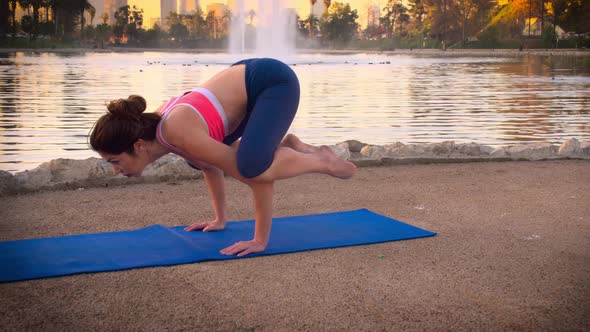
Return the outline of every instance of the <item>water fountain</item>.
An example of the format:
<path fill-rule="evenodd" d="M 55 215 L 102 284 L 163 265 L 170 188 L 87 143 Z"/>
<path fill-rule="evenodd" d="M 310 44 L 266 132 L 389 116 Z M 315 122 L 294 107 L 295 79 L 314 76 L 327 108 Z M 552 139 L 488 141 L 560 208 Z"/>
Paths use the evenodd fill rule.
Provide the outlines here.
<path fill-rule="evenodd" d="M 294 52 L 295 48 L 296 24 L 296 13 L 294 7 L 294 0 L 258 0 L 257 8 L 248 2 L 250 6 L 246 6 L 246 0 L 237 0 L 235 3 L 231 30 L 230 33 L 230 52 L 234 54 L 254 53 L 258 56 L 262 56 L 283 57 Z M 250 10 L 255 10 L 256 26 L 256 32 L 255 45 L 247 45 L 246 20 Z"/>

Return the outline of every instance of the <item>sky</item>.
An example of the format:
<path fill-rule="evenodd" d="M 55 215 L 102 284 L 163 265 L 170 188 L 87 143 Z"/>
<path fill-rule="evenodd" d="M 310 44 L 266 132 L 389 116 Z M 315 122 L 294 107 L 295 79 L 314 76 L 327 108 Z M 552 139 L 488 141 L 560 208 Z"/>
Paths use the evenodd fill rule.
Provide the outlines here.
<path fill-rule="evenodd" d="M 128 4 L 131 6 L 135 5 L 136 7 L 144 9 L 144 21 L 149 22 L 150 18 L 160 17 L 160 0 L 128 0 Z M 349 3 L 352 9 L 356 9 L 359 16 L 359 23 L 365 26 L 369 3 L 370 4 L 375 4 L 380 5 L 381 9 L 387 2 L 387 0 L 340 0 L 340 2 Z M 294 3 L 299 16 L 303 18 L 308 16 L 310 12 L 310 0 L 293 0 Z M 205 10 L 207 5 L 211 3 L 222 3 L 227 4 L 227 0 L 200 0 L 201 9 Z M 316 0 L 321 1 L 323 0 Z"/>

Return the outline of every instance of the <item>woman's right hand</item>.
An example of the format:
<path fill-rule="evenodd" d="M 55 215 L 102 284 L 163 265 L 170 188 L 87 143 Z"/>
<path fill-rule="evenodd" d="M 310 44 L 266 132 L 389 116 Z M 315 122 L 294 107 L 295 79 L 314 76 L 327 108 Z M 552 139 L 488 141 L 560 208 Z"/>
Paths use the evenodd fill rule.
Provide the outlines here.
<path fill-rule="evenodd" d="M 186 231 L 190 231 L 201 230 L 204 232 L 223 230 L 225 227 L 226 223 L 224 222 L 220 222 L 216 220 L 209 222 L 200 222 L 194 223 L 184 229 Z"/>

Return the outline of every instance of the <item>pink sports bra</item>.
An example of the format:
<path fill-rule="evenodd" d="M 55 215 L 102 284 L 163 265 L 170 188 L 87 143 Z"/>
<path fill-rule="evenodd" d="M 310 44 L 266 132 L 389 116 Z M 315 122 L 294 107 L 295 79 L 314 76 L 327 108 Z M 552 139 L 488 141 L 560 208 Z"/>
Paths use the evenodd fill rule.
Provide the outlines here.
<path fill-rule="evenodd" d="M 222 106 L 212 92 L 204 88 L 196 88 L 178 97 L 170 98 L 166 103 L 160 112 L 161 119 L 157 127 L 156 136 L 160 143 L 175 152 L 179 152 L 176 147 L 167 142 L 162 133 L 162 125 L 163 123 L 176 106 L 186 106 L 194 110 L 204 121 L 208 127 L 210 137 L 222 143 L 228 131 L 228 120 Z"/>

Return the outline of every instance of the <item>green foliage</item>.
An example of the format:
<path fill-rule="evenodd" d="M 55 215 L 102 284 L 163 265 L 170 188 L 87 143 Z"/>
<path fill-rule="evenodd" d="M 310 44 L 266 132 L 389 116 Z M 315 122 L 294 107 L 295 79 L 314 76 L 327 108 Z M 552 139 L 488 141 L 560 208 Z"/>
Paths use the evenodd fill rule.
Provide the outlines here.
<path fill-rule="evenodd" d="M 175 40 L 180 42 L 185 39 L 189 36 L 189 32 L 186 26 L 181 23 L 174 23 L 170 28 L 169 35 Z"/>
<path fill-rule="evenodd" d="M 500 38 L 500 30 L 497 26 L 492 26 L 481 33 L 479 37 L 480 45 L 485 48 L 497 48 Z"/>
<path fill-rule="evenodd" d="M 523 33 L 528 16 L 536 17 L 543 12 L 544 30 L 540 38 L 526 39 L 526 47 L 590 47 L 590 40 L 582 34 L 590 31 L 590 0 L 511 0 L 501 6 L 490 0 L 410 0 L 403 2 L 396 0 L 388 0 L 381 13 L 378 25 L 359 31 L 357 11 L 342 2 L 323 1 L 330 6 L 321 17 L 311 16 L 298 20 L 297 45 L 305 47 L 370 48 L 384 50 L 393 50 L 399 48 L 430 48 L 445 45 L 461 48 L 517 48 L 524 44 Z M 101 15 L 98 25 L 92 25 L 96 11 L 90 4 L 90 0 L 4 0 L 0 9 L 0 32 L 13 32 L 13 44 L 26 44 L 28 48 L 40 45 L 48 48 L 47 36 L 51 36 L 51 45 L 72 45 L 93 41 L 99 47 L 106 47 L 113 36 L 124 41 L 126 36 L 130 45 L 153 47 L 226 47 L 230 23 L 234 18 L 230 11 L 225 11 L 221 17 L 215 17 L 214 12 L 204 13 L 200 8 L 195 12 L 185 15 L 171 14 L 165 18 L 168 32 L 157 26 L 148 30 L 143 29 L 143 10 L 134 6 L 124 6 L 118 9 L 112 26 L 107 25 L 109 15 Z M 252 9 L 246 16 L 246 44 L 255 44 L 255 27 L 252 23 L 257 13 Z M 557 25 L 568 31 L 577 34 L 566 40 L 556 38 L 553 25 Z M 20 19 L 12 20 L 16 4 L 26 7 L 26 15 Z M 23 32 L 33 37 L 41 35 L 39 42 L 17 40 L 16 36 Z M 47 9 L 43 6 L 51 6 L 50 21 L 38 20 Z M 85 12 L 92 16 L 88 23 L 83 19 Z"/>
<path fill-rule="evenodd" d="M 34 35 L 33 34 L 36 29 L 36 23 L 31 16 L 27 15 L 26 15 L 21 18 L 21 29 L 26 33 L 30 35 Z"/>
<path fill-rule="evenodd" d="M 546 27 L 545 27 L 542 33 L 542 38 L 543 44 L 545 48 L 551 48 L 555 47 L 557 39 L 557 36 L 552 26 L 548 26 Z"/>
<path fill-rule="evenodd" d="M 320 32 L 323 38 L 326 42 L 334 47 L 347 45 L 351 41 L 357 30 L 358 25 L 356 22 L 358 15 L 356 10 L 351 10 L 350 5 L 339 2 L 333 2 L 330 7 L 329 10 L 325 12 L 320 20 Z"/>

